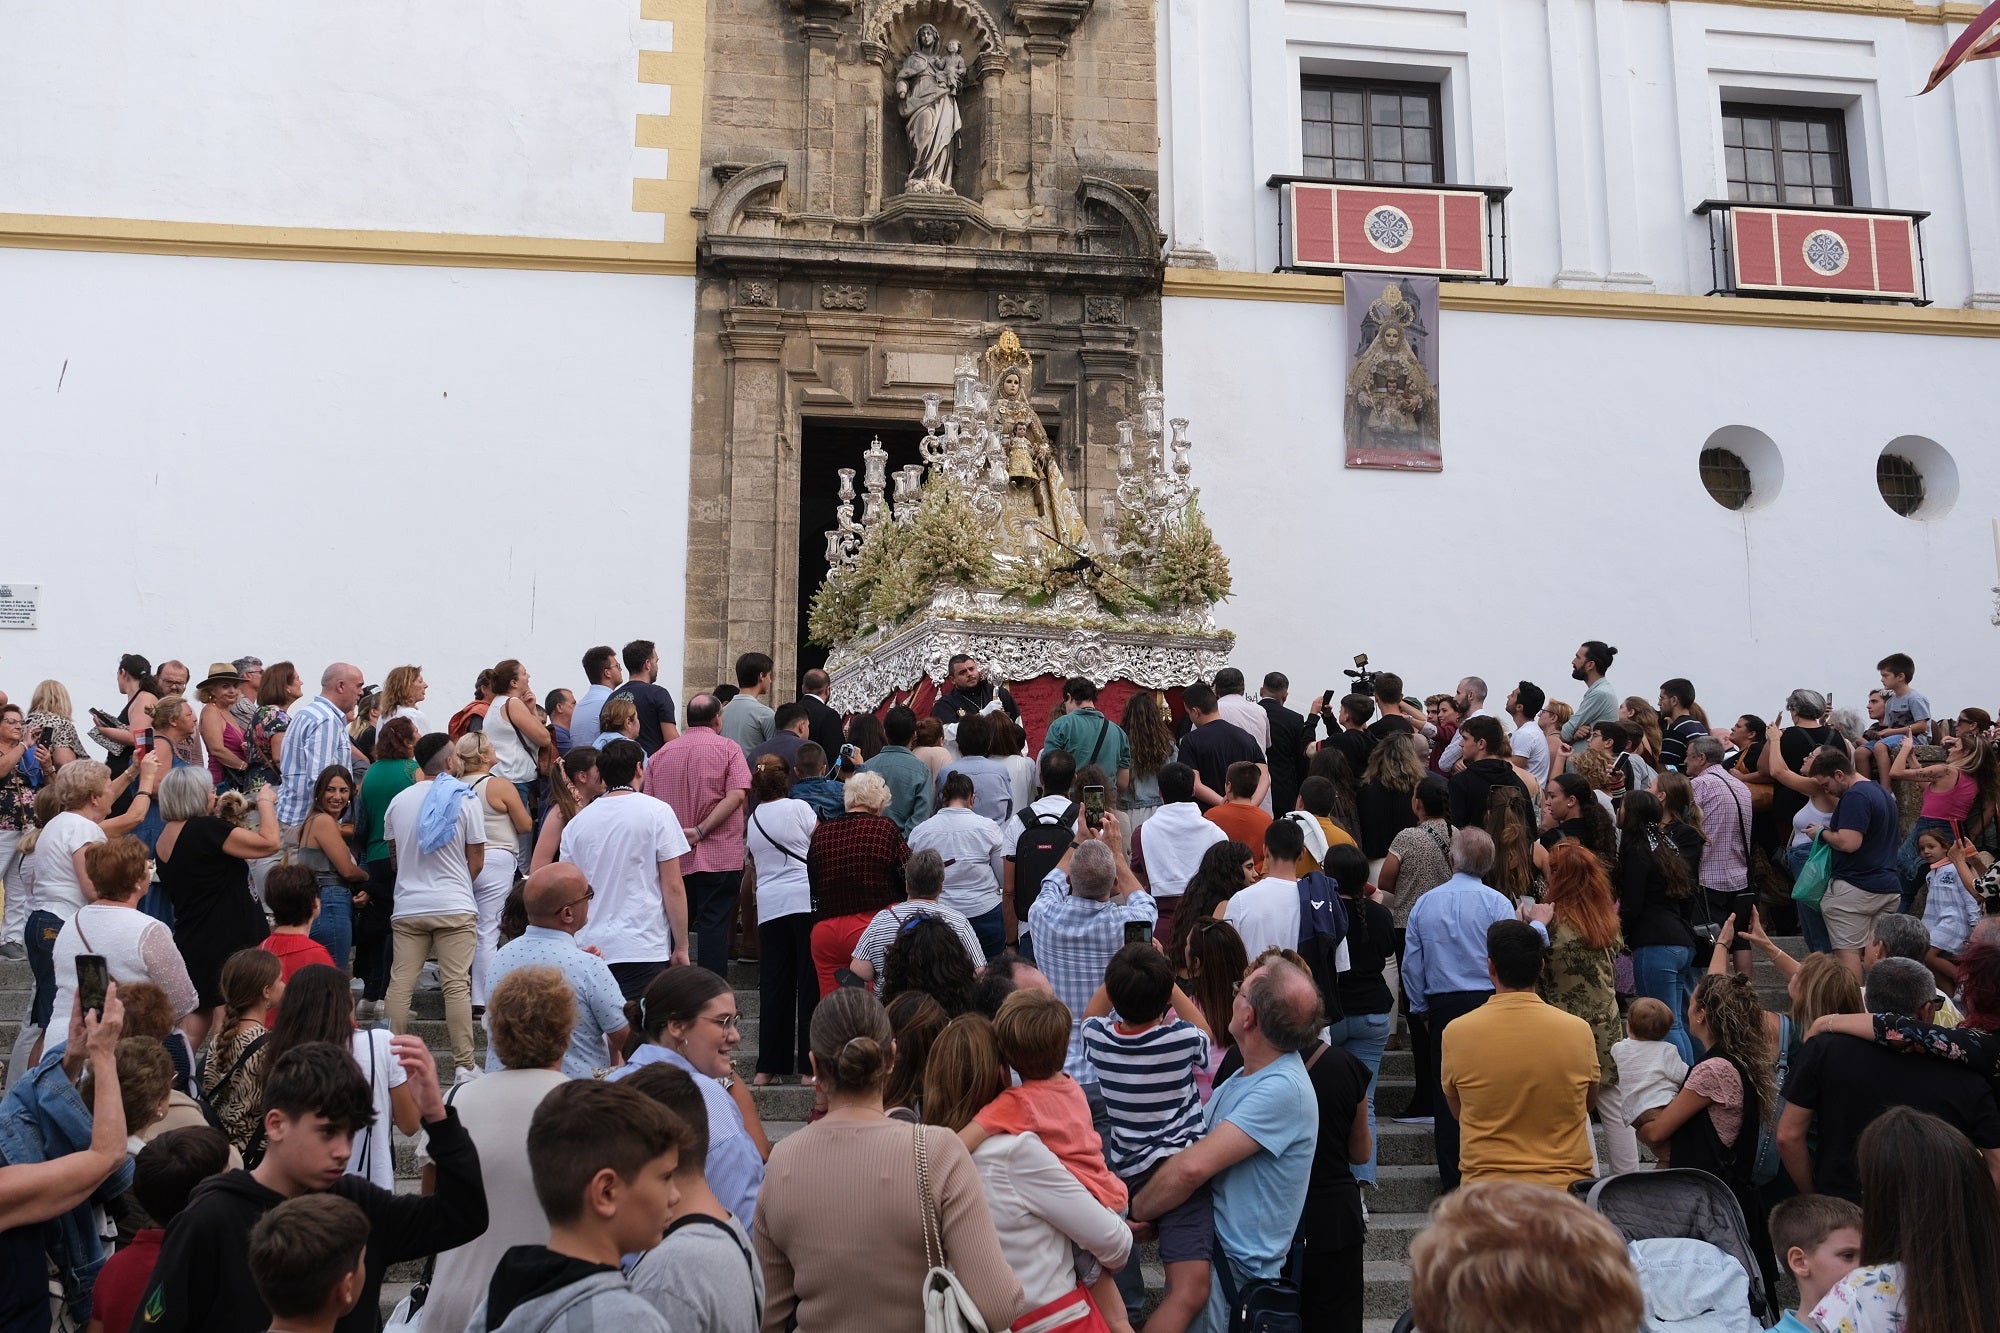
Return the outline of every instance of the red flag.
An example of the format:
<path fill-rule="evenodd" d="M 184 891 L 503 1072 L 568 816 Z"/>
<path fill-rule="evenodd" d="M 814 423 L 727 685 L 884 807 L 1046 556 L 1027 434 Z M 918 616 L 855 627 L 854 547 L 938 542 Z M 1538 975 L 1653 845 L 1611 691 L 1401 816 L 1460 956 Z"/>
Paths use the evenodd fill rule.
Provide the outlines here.
<path fill-rule="evenodd" d="M 2000 0 L 1995 0 L 1973 19 L 1937 62 L 1921 94 L 1931 91 L 1959 66 L 1969 60 L 2000 57 Z"/>

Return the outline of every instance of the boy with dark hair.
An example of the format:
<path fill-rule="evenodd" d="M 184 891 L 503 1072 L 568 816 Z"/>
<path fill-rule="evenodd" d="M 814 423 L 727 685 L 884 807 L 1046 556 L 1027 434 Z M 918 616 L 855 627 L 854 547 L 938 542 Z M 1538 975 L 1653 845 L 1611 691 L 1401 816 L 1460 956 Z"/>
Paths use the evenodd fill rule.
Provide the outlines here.
<path fill-rule="evenodd" d="M 1208 1067 L 1210 1036 L 1201 1010 L 1176 986 L 1173 969 L 1162 952 L 1148 943 L 1123 947 L 1107 965 L 1104 985 L 1092 996 L 1082 1027 L 1083 1050 L 1097 1071 L 1109 1127 L 1105 1158 L 1133 1196 L 1149 1182 L 1162 1161 L 1203 1137 L 1203 1117 L 1195 1073 Z M 1166 1295 L 1146 1327 L 1149 1333 L 1182 1333 L 1206 1305 L 1210 1284 L 1209 1257 L 1214 1244 L 1213 1197 L 1205 1181 L 1189 1198 L 1157 1219 L 1159 1253 L 1166 1273 Z"/>
<path fill-rule="evenodd" d="M 747 1233 L 711 1189 L 705 1177 L 709 1118 L 702 1092 L 689 1073 L 668 1063 L 646 1065 L 621 1082 L 654 1099 L 683 1122 L 687 1133 L 681 1147 L 674 1182 L 680 1198 L 670 1213 L 663 1240 L 637 1259 L 627 1274 L 634 1292 L 664 1313 L 676 1333 L 759 1333 L 765 1288 Z"/>
<path fill-rule="evenodd" d="M 670 1333 L 668 1323 L 652 1305 L 633 1292 L 620 1267 L 622 1255 L 645 1251 L 659 1243 L 679 1198 L 675 1180 L 679 1153 L 689 1138 L 685 1124 L 652 1098 L 625 1083 L 578 1080 L 551 1091 L 538 1105 L 528 1129 L 527 1148 L 536 1195 L 551 1226 L 548 1245 L 517 1245 L 506 1252 L 466 1333 L 544 1333 L 548 1330 L 618 1330 L 622 1333 Z"/>
<path fill-rule="evenodd" d="M 1857 769 L 1864 777 L 1869 776 L 1885 783 L 1897 748 L 1907 743 L 1916 744 L 1929 735 L 1931 714 L 1928 700 L 1910 687 L 1915 668 L 1913 660 L 1908 654 L 1894 653 L 1878 661 L 1877 669 L 1886 698 L 1882 720 L 1864 739 L 1872 743 L 1856 750 Z"/>
<path fill-rule="evenodd" d="M 1224 800 L 1206 809 L 1205 818 L 1219 826 L 1229 838 L 1254 848 L 1257 872 L 1263 874 L 1265 859 L 1264 831 L 1272 824 L 1272 816 L 1258 804 L 1257 793 L 1264 780 L 1264 770 L 1254 763 L 1240 761 L 1230 763 L 1225 772 Z"/>
<path fill-rule="evenodd" d="M 251 1231 L 247 1252 L 250 1271 L 257 1291 L 271 1311 L 270 1333 L 330 1333 L 358 1306 L 367 1282 L 366 1259 L 370 1233 L 368 1218 L 355 1203 L 332 1194 L 310 1194 L 283 1202 L 266 1214 Z"/>
<path fill-rule="evenodd" d="M 314 964 L 335 966 L 329 951 L 310 936 L 310 929 L 319 916 L 320 901 L 317 877 L 312 868 L 300 863 L 274 867 L 267 878 L 264 899 L 273 919 L 272 931 L 260 947 L 280 958 L 282 980 L 288 983 L 299 968 Z"/>
<path fill-rule="evenodd" d="M 1862 1209 L 1855 1203 L 1832 1195 L 1807 1194 L 1790 1197 L 1773 1208 L 1769 1217 L 1769 1232 L 1777 1263 L 1794 1277 L 1801 1295 L 1796 1310 L 1787 1310 L 1775 1328 L 1778 1333 L 1805 1333 L 1811 1326 L 1802 1321 L 1797 1311 L 1812 1311 L 1836 1284 L 1859 1265 L 1862 1240 Z"/>
<path fill-rule="evenodd" d="M 138 1231 L 130 1244 L 122 1248 L 102 1266 L 93 1288 L 89 1333 L 122 1333 L 131 1327 L 141 1294 L 150 1282 L 168 1225 L 184 1210 L 196 1186 L 227 1169 L 231 1145 L 221 1132 L 206 1126 L 174 1130 L 159 1135 L 134 1158 L 131 1192 L 153 1225 Z"/>
<path fill-rule="evenodd" d="M 443 1102 L 431 1053 L 419 1036 L 392 1037 L 391 1050 L 406 1072 L 406 1086 L 416 1101 L 436 1175 L 436 1192 L 430 1196 L 394 1194 L 346 1171 L 355 1131 L 373 1122 L 373 1094 L 349 1050 L 329 1043 L 309 1043 L 284 1054 L 266 1078 L 264 1103 L 265 1155 L 254 1169 L 226 1172 L 203 1185 L 170 1227 L 131 1333 L 265 1333 L 270 1313 L 251 1280 L 248 1253 L 250 1231 L 262 1217 L 287 1199 L 318 1193 L 332 1193 L 357 1204 L 366 1217 L 369 1235 L 360 1295 L 353 1309 L 335 1320 L 337 1333 L 376 1333 L 380 1285 L 388 1266 L 465 1244 L 485 1231 L 489 1214 L 476 1151 L 454 1113 Z"/>

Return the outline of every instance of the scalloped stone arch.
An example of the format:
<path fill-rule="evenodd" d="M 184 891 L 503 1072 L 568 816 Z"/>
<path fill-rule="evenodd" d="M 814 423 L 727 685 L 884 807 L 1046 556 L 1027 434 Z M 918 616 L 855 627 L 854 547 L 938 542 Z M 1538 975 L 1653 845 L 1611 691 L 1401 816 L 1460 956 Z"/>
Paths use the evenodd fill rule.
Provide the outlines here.
<path fill-rule="evenodd" d="M 870 13 L 863 26 L 862 41 L 878 48 L 889 48 L 892 39 L 906 34 L 913 36 L 917 26 L 926 21 L 940 26 L 969 26 L 978 36 L 982 48 L 966 53 L 969 62 L 985 55 L 1004 60 L 1006 52 L 1004 38 L 998 23 L 978 0 L 881 0 Z"/>
<path fill-rule="evenodd" d="M 774 160 L 741 170 L 729 179 L 710 206 L 706 229 L 710 235 L 723 236 L 736 234 L 745 207 L 752 198 L 761 192 L 782 186 L 787 176 L 787 164 L 782 160 Z"/>

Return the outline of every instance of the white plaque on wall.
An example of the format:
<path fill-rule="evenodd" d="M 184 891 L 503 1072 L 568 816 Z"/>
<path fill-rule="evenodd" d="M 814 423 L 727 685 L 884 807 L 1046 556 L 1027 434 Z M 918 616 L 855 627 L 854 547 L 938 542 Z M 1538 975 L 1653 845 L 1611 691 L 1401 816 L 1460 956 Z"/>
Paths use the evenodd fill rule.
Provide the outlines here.
<path fill-rule="evenodd" d="M 40 591 L 39 585 L 0 585 L 0 630 L 38 628 L 38 615 Z"/>

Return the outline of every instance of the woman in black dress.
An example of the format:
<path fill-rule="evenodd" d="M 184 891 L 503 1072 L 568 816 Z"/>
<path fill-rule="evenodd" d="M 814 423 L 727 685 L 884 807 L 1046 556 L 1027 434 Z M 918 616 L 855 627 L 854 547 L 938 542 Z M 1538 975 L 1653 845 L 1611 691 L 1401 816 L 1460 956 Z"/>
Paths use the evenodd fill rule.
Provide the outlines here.
<path fill-rule="evenodd" d="M 250 892 L 249 861 L 278 853 L 281 844 L 274 806 L 276 788 L 266 785 L 257 792 L 256 828 L 243 828 L 215 815 L 216 797 L 211 776 L 203 769 L 185 766 L 170 773 L 161 785 L 161 809 L 166 821 L 157 843 L 158 876 L 174 907 L 174 937 L 197 991 L 197 1006 L 184 1023 L 191 1045 L 199 1049 L 223 1002 L 220 983 L 222 965 L 234 951 L 258 946 L 269 933 L 264 913 Z"/>

